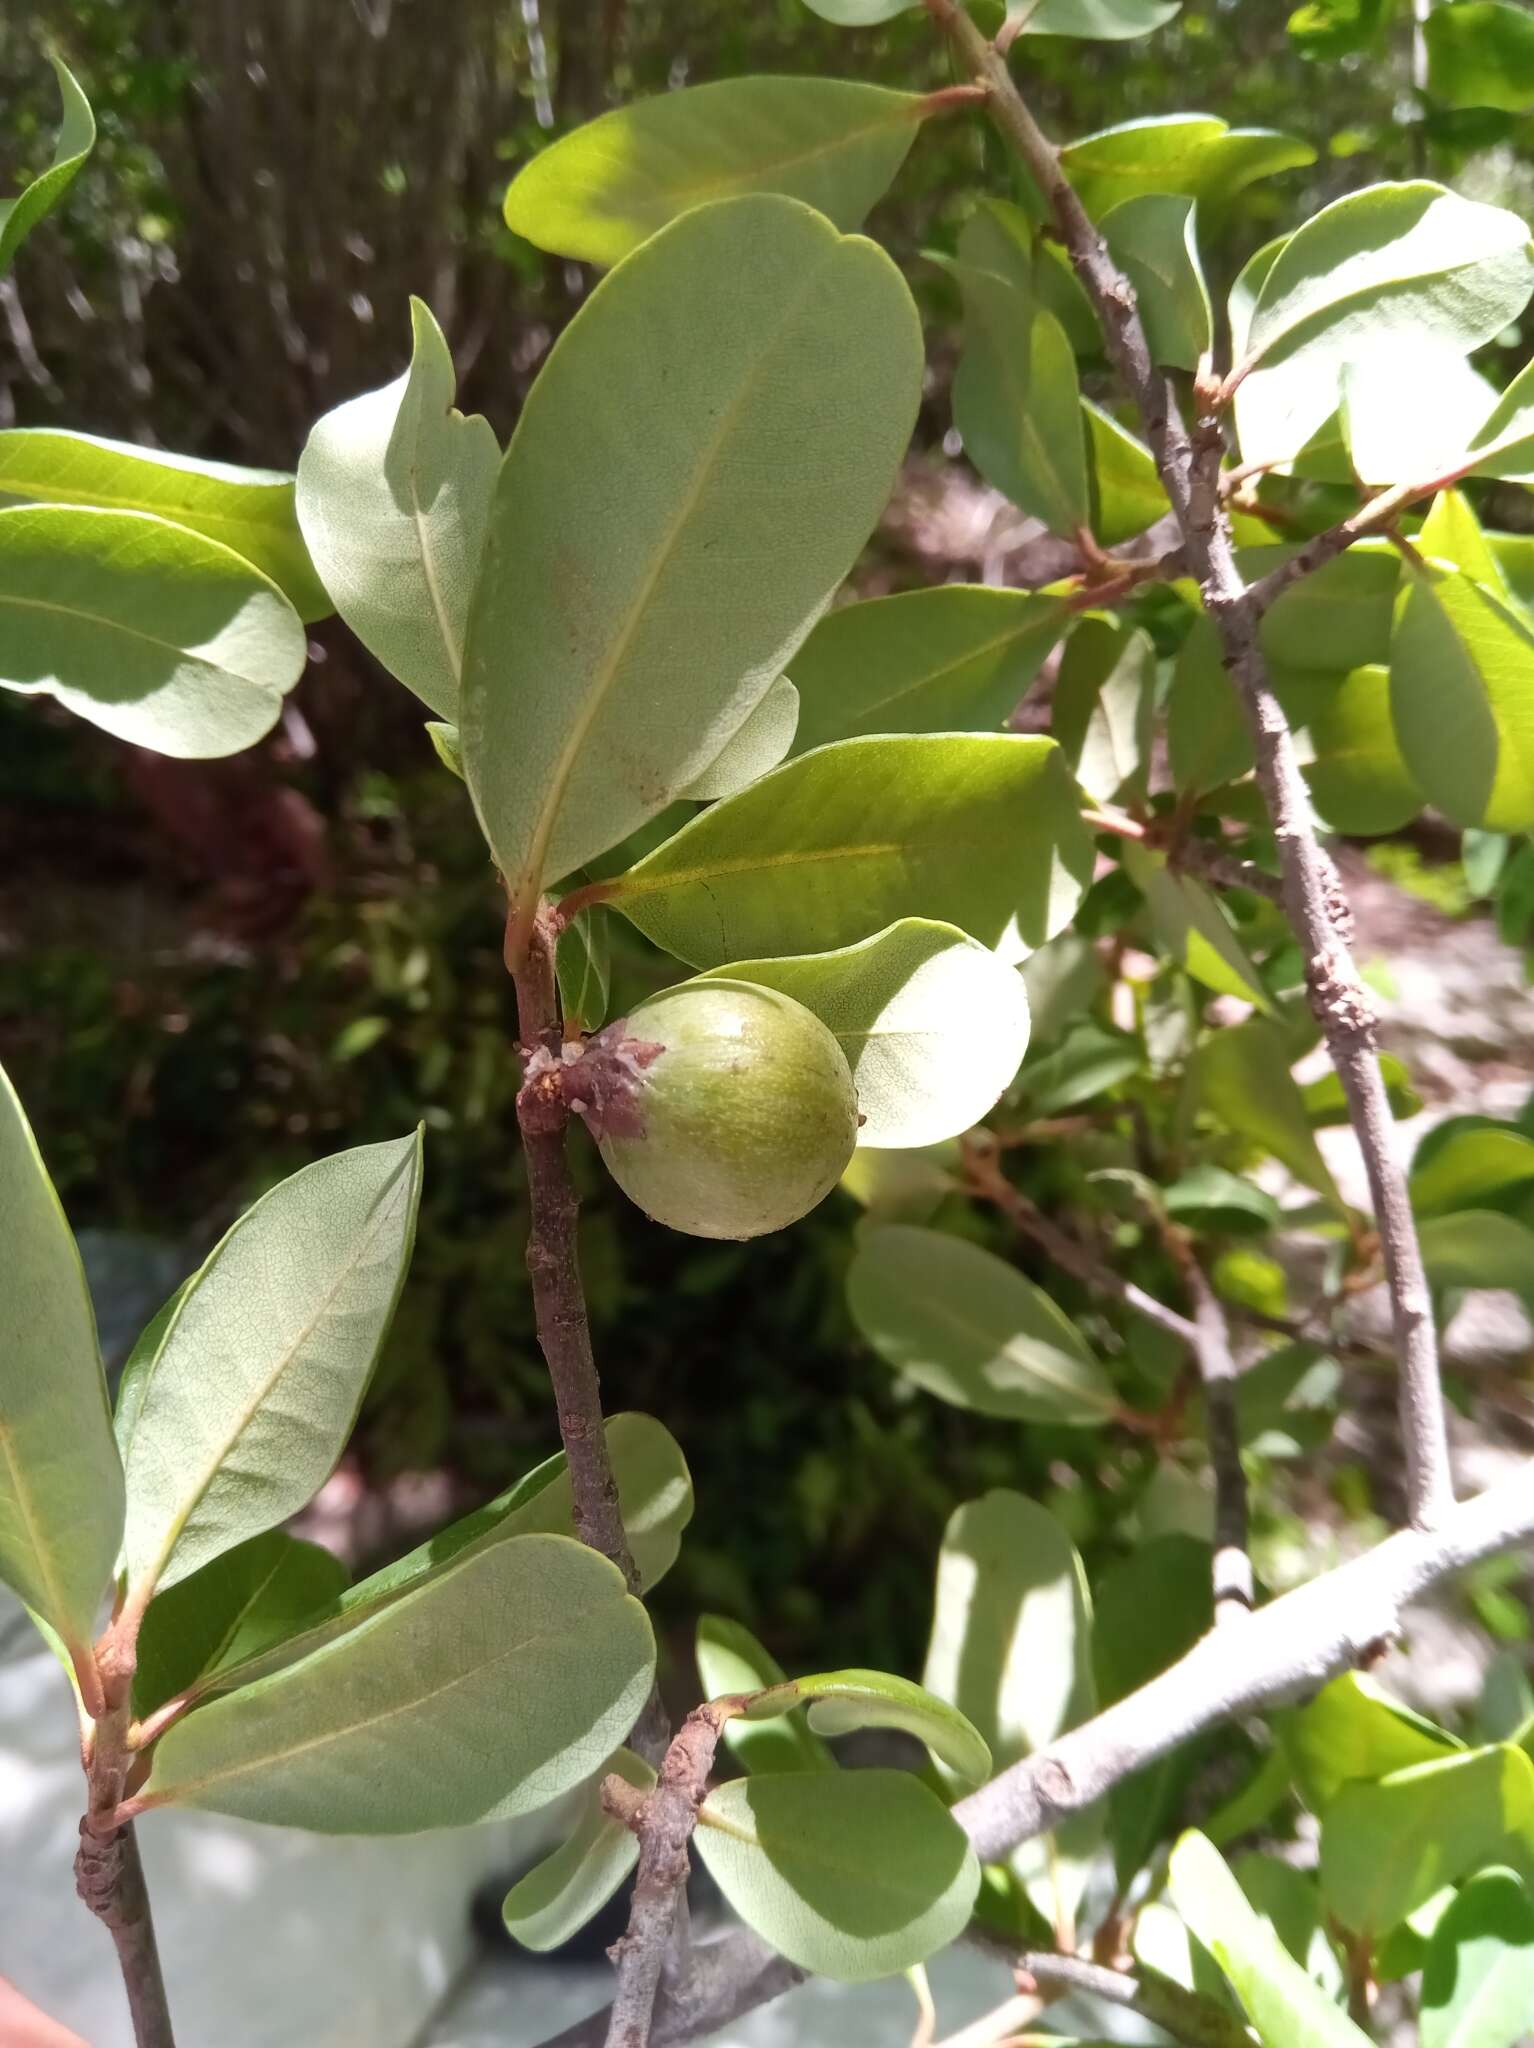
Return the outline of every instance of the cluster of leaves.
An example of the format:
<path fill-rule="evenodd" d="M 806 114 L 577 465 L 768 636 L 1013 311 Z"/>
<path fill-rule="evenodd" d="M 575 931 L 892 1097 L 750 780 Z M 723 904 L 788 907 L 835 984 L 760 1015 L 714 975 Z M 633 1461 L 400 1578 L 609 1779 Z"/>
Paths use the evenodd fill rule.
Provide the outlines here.
<path fill-rule="evenodd" d="M 303 622 L 331 607 L 423 705 L 505 882 L 512 965 L 553 917 L 567 1031 L 604 1022 L 614 916 L 686 970 L 774 988 L 818 1018 L 846 1058 L 864 1122 L 848 1184 L 869 1210 L 846 1279 L 852 1321 L 904 1382 L 958 1408 L 1041 1431 L 1138 1430 L 1192 1468 L 1200 1421 L 1181 1363 L 1111 1294 L 1074 1317 L 971 1228 L 972 1201 L 1028 1224 L 1005 1141 L 1072 1114 L 1097 1131 L 1091 1263 L 1142 1244 L 1164 1294 L 1179 1258 L 1211 1257 L 1221 1291 L 1274 1339 L 1242 1387 L 1246 1444 L 1304 1447 L 1336 1396 L 1323 1347 L 1293 1343 L 1261 1253 L 1281 1213 L 1238 1169 L 1265 1155 L 1316 1198 L 1281 1218 L 1322 1240 L 1337 1296 L 1373 1278 L 1376 1247 L 1337 1189 L 1314 1134 L 1341 1111 L 1335 1076 L 1302 1089 L 1292 1070 L 1309 1043 L 1293 941 L 1260 889 L 1221 899 L 1197 877 L 1197 849 L 1271 858 L 1246 749 L 1198 590 L 1143 545 L 1168 508 L 1151 452 L 1081 388 L 1105 352 L 1093 311 L 1046 231 L 1040 194 L 980 204 L 946 262 L 965 303 L 954 421 L 977 468 L 1082 557 L 1081 573 L 1039 593 L 951 587 L 830 608 L 888 497 L 922 394 L 921 324 L 896 266 L 855 230 L 898 171 L 917 127 L 955 102 L 832 80 L 743 79 L 617 110 L 557 144 L 512 182 L 506 221 L 552 255 L 613 266 L 553 349 L 504 454 L 486 421 L 459 413 L 447 341 L 418 301 L 407 372 L 318 422 L 293 479 L 190 463 L 58 432 L 0 435 L 0 599 L 9 687 L 47 691 L 114 733 L 184 755 L 232 751 L 271 727 L 303 661 Z M 561 1461 L 359 1587 L 279 1530 L 340 1454 L 404 1277 L 419 1191 L 418 1139 L 342 1152 L 286 1180 L 243 1218 L 143 1335 L 110 1420 L 79 1264 L 19 1107 L 8 1097 L 4 1211 L 24 1282 L 8 1306 L 0 1561 L 100 1714 L 95 1625 L 136 1652 L 131 1811 L 178 1803 L 347 1832 L 415 1828 L 526 1810 L 610 1767 L 643 1790 L 647 1767 L 619 1749 L 654 1678 L 650 1623 L 612 1565 L 574 1543 Z M 705 1624 L 698 1661 L 747 1774 L 707 1795 L 698 1850 L 740 1914 L 792 1961 L 850 1980 L 917 1966 L 979 1913 L 1011 1937 L 1074 1940 L 1135 1902 L 1145 1965 L 1215 2003 L 1232 1995 L 1266 2041 L 1358 2039 L 1336 1999 L 1365 1975 L 1422 1969 L 1431 2024 L 1493 2048 L 1523 1992 L 1534 1785 L 1522 1725 L 1467 1749 L 1349 1679 L 1286 1724 L 1233 1803 L 1163 1859 L 1201 1755 L 1189 1749 L 983 1875 L 949 1802 L 1170 1663 L 1208 1624 L 1208 1549 L 1184 1536 L 1145 1542 L 1094 1588 L 1062 1519 L 1010 1490 L 962 1505 L 944 1539 L 924 1685 L 861 1670 L 790 1679 L 733 1623 Z M 1257 253 L 1223 293 L 1204 276 L 1199 208 L 1310 156 L 1288 137 L 1192 115 L 1126 125 L 1069 145 L 1062 164 L 1140 293 L 1155 360 L 1218 386 L 1239 446 L 1227 484 L 1248 572 L 1276 573 L 1367 489 L 1390 493 L 1380 531 L 1283 591 L 1263 640 L 1323 824 L 1367 835 L 1434 809 L 1521 852 L 1534 826 L 1534 627 L 1525 547 L 1482 525 L 1461 483 L 1534 481 L 1534 382 L 1489 383 L 1482 363 L 1534 292 L 1534 244 L 1519 218 L 1420 180 L 1357 191 Z M 1528 1275 L 1534 1137 L 1478 1118 L 1433 1133 L 1412 1179 L 1438 1295 Z M 509 1922 L 536 1946 L 560 1939 L 611 1895 L 636 1849 L 593 1792 L 575 1834 L 508 1901 Z M 682 1453 L 657 1422 L 619 1416 L 608 1430 L 642 1582 L 670 1563 L 691 1505 Z M 1016 11 L 1027 32 L 1092 38 L 1146 34 L 1171 15 L 1169 0 L 1051 0 Z M 1270 1819 L 1296 1793 L 1322 1821 L 1319 1877 L 1262 1858 L 1228 1871 L 1214 1846 Z M 871 1725 L 915 1733 L 932 1754 L 924 1772 L 841 1772 L 820 1738 Z M 1058 652 L 1049 738 L 1007 729 L 1017 700 Z M 1102 951 L 1134 995 L 1133 1029 L 1103 1021 Z M 822 0 L 828 19 L 876 24 L 897 8 Z M 1251 1012 L 1215 1028 L 1211 995 Z"/>

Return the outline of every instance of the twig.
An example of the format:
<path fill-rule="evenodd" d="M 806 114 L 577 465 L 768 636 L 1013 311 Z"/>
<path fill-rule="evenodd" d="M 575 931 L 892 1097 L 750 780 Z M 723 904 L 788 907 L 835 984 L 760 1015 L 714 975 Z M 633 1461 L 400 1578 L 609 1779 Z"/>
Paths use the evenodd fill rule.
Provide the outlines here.
<path fill-rule="evenodd" d="M 1366 1554 L 1258 1609 L 1241 1628 L 1216 1630 L 1150 1683 L 996 1778 L 953 1809 L 984 1863 L 994 1860 L 1099 1798 L 1121 1779 L 1207 1729 L 1239 1715 L 1304 1696 L 1344 1670 L 1366 1663 L 1398 1633 L 1403 1609 L 1433 1585 L 1483 1558 L 1534 1540 L 1534 1488 L 1523 1473 L 1454 1508 L 1437 1531 L 1402 1530 Z"/>
<path fill-rule="evenodd" d="M 112 1935 L 138 2048 L 174 2048 L 174 2038 L 147 1889 L 133 1824 L 119 1816 L 125 1788 L 138 1758 L 129 1741 L 132 1683 L 136 1662 L 136 1621 L 123 1632 L 120 1615 L 97 1645 L 94 1659 L 100 1686 L 100 1706 L 85 1731 L 82 1752 L 87 1788 L 87 1810 L 80 1823 L 80 1842 L 75 1861 L 76 1893 Z"/>
<path fill-rule="evenodd" d="M 1440 1582 L 1486 1558 L 1534 1541 L 1534 1489 L 1522 1472 L 1469 1502 L 1454 1506 L 1438 1530 L 1403 1529 L 1364 1555 L 1258 1609 L 1241 1628 L 1212 1631 L 1174 1665 L 1125 1698 L 1009 1769 L 952 1808 L 982 1863 L 994 1862 L 1105 1796 L 1115 1785 L 1204 1731 L 1244 1714 L 1305 1697 L 1339 1673 L 1369 1663 L 1399 1631 L 1404 1609 Z M 773 1957 L 755 1937 L 741 1934 L 699 1951 L 688 1983 L 662 2004 L 651 2048 L 673 2048 L 706 2037 L 800 1981 L 803 1973 Z M 601 2048 L 607 2020 L 605 2014 L 561 2034 L 544 2048 Z"/>
<path fill-rule="evenodd" d="M 1247 600 L 1252 616 L 1259 618 L 1292 586 L 1342 554 L 1360 538 L 1389 531 L 1405 509 L 1418 500 L 1459 483 L 1481 457 L 1471 456 L 1458 466 L 1430 480 L 1393 486 L 1374 497 L 1361 509 L 1304 543 L 1296 552 L 1248 588 Z"/>
<path fill-rule="evenodd" d="M 1045 194 L 1074 268 L 1102 323 L 1108 352 L 1138 410 L 1232 679 L 1250 724 L 1258 778 L 1272 823 L 1282 875 L 1284 903 L 1302 948 L 1311 1005 L 1344 1089 L 1367 1174 L 1382 1247 L 1400 1365 L 1400 1403 L 1412 1525 L 1430 1529 L 1451 1509 L 1453 1500 L 1432 1307 L 1403 1173 L 1393 1151 L 1392 1119 L 1375 1052 L 1375 1015 L 1345 941 L 1346 907 L 1334 866 L 1317 839 L 1293 737 L 1272 686 L 1258 641 L 1259 615 L 1240 573 L 1217 485 L 1221 450 L 1217 423 L 1205 418 L 1190 438 L 1170 379 L 1154 362 L 1131 284 L 1119 271 L 1002 61 L 957 0 L 925 0 L 930 14 L 952 36 L 978 80 L 989 86 L 988 113 Z"/>
<path fill-rule="evenodd" d="M 1226 1316 L 1184 1230 L 1166 1221 L 1161 1233 L 1194 1305 L 1195 1355 L 1204 1396 L 1208 1450 L 1215 1483 L 1213 1582 L 1214 1618 L 1217 1627 L 1248 1615 L 1254 1604 L 1254 1584 L 1249 1550 L 1247 1486 L 1241 1459 L 1236 1393 L 1238 1369 L 1231 1350 Z"/>
<path fill-rule="evenodd" d="M 1191 837 L 1169 820 L 1143 822 L 1101 805 L 1082 810 L 1083 821 L 1094 831 L 1133 841 L 1164 853 L 1170 867 L 1226 886 L 1245 889 L 1279 905 L 1283 903 L 1283 883 L 1251 860 L 1234 855 L 1206 840 Z"/>
<path fill-rule="evenodd" d="M 1188 2048 L 1251 2048 L 1251 2037 L 1236 2015 L 1200 1994 L 1161 1977 L 1126 1973 L 1075 1957 L 1043 1953 L 1028 1953 L 1019 1958 L 1016 1973 L 1020 1988 L 1044 1987 L 1057 1997 L 1079 1992 L 1142 2015 Z"/>
<path fill-rule="evenodd" d="M 1199 1335 L 1196 1324 L 1119 1274 L 1053 1223 L 998 1170 L 994 1146 L 972 1136 L 963 1141 L 962 1157 L 970 1188 L 1000 1209 L 1021 1233 L 1034 1241 L 1053 1262 L 1095 1291 L 1109 1293 L 1192 1351 L 1197 1349 Z"/>
<path fill-rule="evenodd" d="M 654 1788 L 643 1796 L 616 1774 L 603 1783 L 603 1805 L 636 1833 L 641 1847 L 627 1931 L 609 1952 L 618 1967 L 618 1984 L 606 2034 L 606 2048 L 649 2048 L 655 2007 L 680 1902 L 684 1898 L 689 1870 L 688 1845 L 704 1798 L 721 1728 L 733 1709 L 728 1701 L 701 1706 L 688 1717 L 667 1750 Z"/>
<path fill-rule="evenodd" d="M 131 1821 L 103 1837 L 93 1834 L 88 1818 L 81 1821 L 81 1845 L 76 1864 L 77 1891 L 111 1934 L 127 1999 L 136 2048 L 174 2048 L 174 2039 L 148 1894 L 134 1827 Z"/>
<path fill-rule="evenodd" d="M 526 1165 L 532 1223 L 526 1255 L 533 1294 L 537 1332 L 554 1390 L 560 1434 L 570 1473 L 575 1534 L 616 1563 L 635 1593 L 640 1585 L 620 1515 L 618 1491 L 607 1449 L 599 1385 L 578 1258 L 578 1201 L 565 1152 L 569 1108 L 553 1074 L 526 1079 L 516 1102 Z M 546 919 L 541 914 L 520 960 L 507 959 L 516 989 L 519 1033 L 526 1055 L 541 1047 L 558 1060 L 561 1037 L 554 964 L 554 944 Z"/>

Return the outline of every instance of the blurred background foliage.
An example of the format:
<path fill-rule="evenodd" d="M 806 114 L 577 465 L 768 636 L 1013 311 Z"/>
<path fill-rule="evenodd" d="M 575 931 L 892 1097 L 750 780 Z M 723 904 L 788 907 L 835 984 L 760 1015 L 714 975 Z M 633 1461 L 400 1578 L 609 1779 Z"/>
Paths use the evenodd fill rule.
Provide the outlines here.
<path fill-rule="evenodd" d="M 233 762 L 182 764 L 139 753 L 41 703 L 0 696 L 0 1042 L 76 1227 L 130 1231 L 190 1262 L 254 1193 L 318 1152 L 428 1124 L 428 1179 L 412 1282 L 358 1434 L 355 1468 L 380 1497 L 402 1473 L 438 1473 L 438 1506 L 481 1499 L 548 1452 L 555 1430 L 524 1283 L 509 988 L 500 967 L 496 891 L 460 789 L 437 767 L 414 704 L 333 620 L 315 630 L 312 666 L 272 741 Z M 407 293 L 425 296 L 455 345 L 462 400 L 507 434 L 532 375 L 590 278 L 511 237 L 498 208 L 511 172 L 554 136 L 628 97 L 750 71 L 854 76 L 920 89 L 948 81 L 947 61 L 919 13 L 851 37 L 784 0 L 749 9 L 709 0 L 11 0 L 0 19 L 0 164 L 6 179 L 48 158 L 57 103 L 43 48 L 54 42 L 91 92 L 102 138 L 67 207 L 0 290 L 0 423 L 60 424 L 232 461 L 290 467 L 314 418 L 342 399 L 397 375 L 408 350 Z M 1059 1511 L 1096 1568 L 1123 1543 L 1129 1502 L 1144 1533 L 1179 1522 L 1149 1440 L 1006 1429 L 910 1394 L 853 1337 L 842 1301 L 853 1205 L 841 1194 L 792 1232 L 739 1249 L 669 1236 L 628 1207 L 578 1139 L 586 1269 L 609 1406 L 653 1409 L 682 1441 L 700 1478 L 698 1520 L 658 1604 L 679 1625 L 711 1607 L 748 1621 L 785 1663 L 920 1664 L 933 1556 L 953 1505 L 999 1483 L 1020 1487 Z M 1484 110 L 1425 118 L 1412 93 L 1406 8 L 1347 0 L 1193 0 L 1175 24 L 1141 44 L 1029 42 L 1037 99 L 1056 135 L 1075 137 L 1122 120 L 1196 109 L 1297 134 L 1317 149 L 1315 166 L 1266 181 L 1202 231 L 1213 280 L 1227 279 L 1255 246 L 1350 186 L 1427 167 L 1481 197 L 1528 208 L 1520 116 Z M 927 315 L 933 374 L 920 432 L 928 481 L 968 474 L 944 454 L 955 304 L 924 247 L 949 247 L 976 191 L 1006 191 L 1012 176 L 982 124 L 934 121 L 869 227 L 907 267 Z M 911 548 L 897 516 L 869 560 L 871 587 L 940 579 L 974 564 Z M 1068 1199 L 1096 1159 L 1086 1140 L 1038 1154 L 1030 1192 L 1046 1206 Z M 635 934 L 617 926 L 617 1011 L 654 985 L 660 966 Z M 1178 1115 L 1165 1090 L 1134 1074 L 1117 1085 L 1153 1148 Z M 1232 1247 L 1231 1285 L 1273 1288 L 1260 1255 Z M 1338 63 L 1310 59 L 1366 16 L 1374 37 Z M 1146 1405 L 1165 1399 L 1170 1364 L 1146 1355 Z M 1357 1469 L 1332 1475 L 1356 1513 L 1370 1505 Z M 1003 1227 L 965 1208 L 963 1227 L 1004 1247 Z"/>

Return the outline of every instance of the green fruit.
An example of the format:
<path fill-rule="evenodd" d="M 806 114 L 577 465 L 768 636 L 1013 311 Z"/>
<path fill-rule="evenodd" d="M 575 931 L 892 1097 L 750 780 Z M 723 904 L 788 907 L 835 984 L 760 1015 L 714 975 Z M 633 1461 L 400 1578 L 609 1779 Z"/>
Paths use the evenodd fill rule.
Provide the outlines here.
<path fill-rule="evenodd" d="M 823 1023 L 790 996 L 748 983 L 709 977 L 666 991 L 634 1010 L 623 1029 L 628 1041 L 660 1046 L 635 1080 L 635 1104 L 643 1134 L 603 1133 L 599 1147 L 618 1185 L 650 1216 L 676 1230 L 710 1238 L 745 1239 L 786 1227 L 818 1204 L 839 1179 L 854 1150 L 859 1115 L 851 1075 L 839 1044 Z"/>

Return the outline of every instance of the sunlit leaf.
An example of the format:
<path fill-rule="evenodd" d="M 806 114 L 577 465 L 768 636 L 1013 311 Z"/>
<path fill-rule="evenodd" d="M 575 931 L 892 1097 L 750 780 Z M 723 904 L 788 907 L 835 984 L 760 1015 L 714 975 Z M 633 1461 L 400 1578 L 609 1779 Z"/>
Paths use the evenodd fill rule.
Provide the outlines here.
<path fill-rule="evenodd" d="M 17 248 L 33 227 L 59 204 L 93 148 L 97 132 L 91 107 L 76 79 L 57 55 L 49 57 L 58 80 L 62 108 L 61 121 L 51 165 L 12 199 L 0 200 L 0 278 L 8 270 Z"/>
<path fill-rule="evenodd" d="M 612 1772 L 643 1793 L 654 1787 L 656 1772 L 627 1750 L 619 1750 L 603 1764 L 582 1796 L 576 1825 L 565 1841 L 511 1887 L 502 1905 L 506 1929 L 524 1947 L 539 1953 L 560 1947 L 600 1911 L 633 1870 L 639 1854 L 638 1835 L 606 1813 L 601 1800 L 601 1781 Z"/>
<path fill-rule="evenodd" d="M 169 1587 L 215 1557 L 303 1507 L 331 1471 L 347 1439 L 404 1279 L 413 1238 L 421 1175 L 421 1148 L 419 1136 L 357 1148 L 311 1164 L 270 1191 L 232 1227 L 182 1295 L 144 1372 L 132 1422 L 121 1437 L 130 1498 L 123 1552 L 130 1582 Z"/>
<path fill-rule="evenodd" d="M 1155 651 L 1148 635 L 1100 616 L 1081 619 L 1069 637 L 1058 671 L 1051 711 L 1051 729 L 1084 792 L 1098 802 L 1133 804 L 1144 799 L 1149 771 L 1157 693 Z"/>
<path fill-rule="evenodd" d="M 1184 1834 L 1172 1852 L 1169 1874 L 1171 1898 L 1182 1918 L 1234 1986 L 1261 2042 L 1284 2048 L 1367 2048 L 1368 2038 L 1285 1950 L 1272 1926 L 1255 1912 L 1220 1854 L 1202 1834 Z"/>
<path fill-rule="evenodd" d="M 783 990 L 820 1017 L 838 1039 L 852 1073 L 862 1118 L 857 1140 L 862 1146 L 915 1148 L 966 1132 L 991 1110 L 1018 1070 L 1028 1043 L 1028 1005 L 1021 976 L 992 952 L 953 926 L 909 918 L 852 947 L 806 956 L 728 964 L 715 972 Z"/>
<path fill-rule="evenodd" d="M 465 416 L 454 408 L 456 382 L 451 350 L 428 307 L 412 297 L 412 357 L 405 375 L 326 414 L 312 430 L 297 469 L 297 512 L 315 567 L 342 617 L 380 662 L 445 719 L 458 719 L 466 618 L 482 554 L 500 448 L 492 430 L 480 415 Z"/>
<path fill-rule="evenodd" d="M 0 1069 L 0 1231 L 6 1278 L 0 1289 L 0 1576 L 59 1636 L 76 1662 L 85 1655 L 112 1571 L 123 1520 L 123 1475 L 112 1433 L 93 1311 L 79 1254 L 26 1117 L 7 1075 Z"/>
<path fill-rule="evenodd" d="M 680 213 L 705 202 L 752 193 L 784 194 L 815 207 L 843 231 L 855 230 L 897 174 L 929 104 L 923 97 L 868 84 L 813 77 L 736 77 L 651 96 L 603 114 L 545 148 L 514 178 L 505 197 L 505 219 L 513 231 L 555 254 L 611 266 Z"/>
<path fill-rule="evenodd" d="M 1280 1161 L 1297 1178 L 1333 1202 L 1341 1203 L 1336 1186 L 1315 1139 L 1300 1091 L 1290 1071 L 1291 1056 L 1280 1027 L 1261 1017 L 1214 1031 L 1198 1050 L 1197 1083 L 1203 1105 L 1232 1129 L 1248 1137 Z"/>
<path fill-rule="evenodd" d="M 849 1772 L 757 1775 L 714 1788 L 702 1806 L 693 1845 L 735 1913 L 779 1952 L 809 1971 L 845 1982 L 865 1981 L 911 1967 L 953 1940 L 971 1917 L 980 1871 L 963 1832 L 933 1793 L 910 1774 L 882 1769 Z"/>
<path fill-rule="evenodd" d="M 1454 5 L 1436 7 L 1423 18 L 1428 65 L 1427 91 L 1433 100 L 1452 108 L 1493 108 L 1517 114 L 1534 107 L 1534 21 L 1525 8 L 1496 0 L 1456 0 Z"/>
<path fill-rule="evenodd" d="M 1060 602 L 1024 591 L 948 583 L 834 608 L 818 623 L 793 659 L 801 713 L 792 751 L 803 753 L 828 742 L 861 734 L 998 730 L 1019 703 L 1064 626 Z"/>
<path fill-rule="evenodd" d="M 303 620 L 316 620 L 333 608 L 315 573 L 296 520 L 294 477 L 279 472 L 233 466 L 56 428 L 14 428 L 0 431 L 0 503 L 43 503 L 152 514 L 204 535 L 240 555 L 280 587 Z"/>
<path fill-rule="evenodd" d="M 25 694 L 44 693 L 115 736 L 175 757 L 202 758 L 233 754 L 270 731 L 306 662 L 306 636 L 296 612 L 274 584 L 226 546 L 181 526 L 140 513 L 28 504 L 0 509 L 0 686 Z"/>
<path fill-rule="evenodd" d="M 1139 534 L 1163 517 L 1171 509 L 1150 450 L 1103 410 L 1085 398 L 1082 402 L 1090 453 L 1093 488 L 1093 533 L 1104 548 L 1113 548 Z"/>
<path fill-rule="evenodd" d="M 1324 1812 L 1320 1862 L 1322 1895 L 1328 1911 L 1352 1931 L 1378 1936 L 1388 1931 L 1444 1887 L 1487 1861 L 1513 1861 L 1526 1876 L 1534 1872 L 1534 1765 L 1523 1751 L 1510 1745 L 1496 1745 L 1409 1767 L 1374 1781 L 1355 1780 L 1344 1786 Z"/>
<path fill-rule="evenodd" d="M 1472 1874 L 1438 1920 L 1428 1944 L 1422 1979 L 1420 2048 L 1513 2048 L 1526 2039 L 1530 2016 L 1534 2014 L 1534 1899 L 1513 1870 L 1491 1869 Z"/>
<path fill-rule="evenodd" d="M 884 253 L 789 198 L 760 196 L 721 201 L 683 215 L 633 253 L 590 296 L 554 348 L 525 404 L 499 477 L 483 571 L 469 624 L 461 731 L 471 794 L 522 925 L 529 925 L 542 884 L 587 863 L 661 811 L 711 763 L 780 673 L 853 562 L 887 497 L 915 417 L 923 362 L 919 324 L 905 283 Z"/>
<path fill-rule="evenodd" d="M 1307 143 L 1266 129 L 1231 129 L 1225 121 L 1211 115 L 1170 115 L 1122 123 L 1069 143 L 1061 151 L 1062 165 L 1089 211 L 1098 220 L 1119 203 L 1146 193 L 1172 194 L 1216 204 L 1226 202 L 1252 181 L 1315 161 L 1315 152 Z"/>
<path fill-rule="evenodd" d="M 1194 877 L 1173 872 L 1162 854 L 1127 841 L 1120 850 L 1125 870 L 1145 897 L 1154 931 L 1176 961 L 1208 988 L 1253 1003 L 1258 1009 L 1272 1014 L 1273 1004 L 1260 975 L 1215 895 Z"/>
<path fill-rule="evenodd" d="M 943 1233 L 894 1224 L 864 1231 L 848 1275 L 848 1300 L 853 1318 L 866 1341 L 890 1364 L 923 1389 L 956 1406 L 1007 1419 L 1093 1427 L 1109 1420 L 1118 1407 L 1110 1381 L 1075 1327 L 1050 1298 L 1007 1263 L 979 1247 Z"/>
<path fill-rule="evenodd" d="M 789 677 L 781 676 L 775 680 L 719 754 L 681 794 L 690 801 L 714 801 L 733 794 L 779 764 L 792 748 L 799 717 L 799 693 Z"/>
<path fill-rule="evenodd" d="M 702 814 L 608 886 L 608 900 L 661 947 L 697 967 L 843 947 L 903 918 L 922 915 L 950 922 L 1012 960 L 1068 922 L 1091 874 L 1091 844 L 1070 779 L 1053 742 L 1025 736 L 958 734 L 855 738 L 802 756 Z"/>
<path fill-rule="evenodd" d="M 1313 1812 L 1324 1815 L 1345 1784 L 1356 1781 L 1371 1781 L 1419 1763 L 1436 1761 L 1464 1747 L 1457 1738 L 1393 1698 L 1364 1673 L 1346 1673 L 1326 1685 L 1303 1707 L 1283 1716 L 1278 1726 L 1300 1795 Z"/>
<path fill-rule="evenodd" d="M 1212 313 L 1195 237 L 1195 201 L 1187 196 L 1155 192 L 1122 201 L 1103 216 L 1102 229 L 1111 252 L 1133 285 L 1154 361 L 1193 370 L 1211 347 Z"/>
<path fill-rule="evenodd" d="M 653 1682 L 654 1646 L 647 1617 L 613 1564 L 569 1537 L 529 1536 L 473 1553 L 360 1626 L 283 1669 L 201 1706 L 159 1740 L 143 1804 L 193 1807 L 327 1833 L 403 1833 L 530 1813 L 586 1779 L 628 1733 Z"/>

